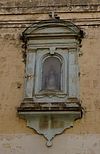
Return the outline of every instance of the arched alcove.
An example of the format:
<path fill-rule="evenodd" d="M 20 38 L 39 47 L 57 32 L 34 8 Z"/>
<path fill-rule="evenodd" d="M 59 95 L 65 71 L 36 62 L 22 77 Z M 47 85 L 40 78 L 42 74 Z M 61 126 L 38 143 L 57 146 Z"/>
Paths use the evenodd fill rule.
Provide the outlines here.
<path fill-rule="evenodd" d="M 49 91 L 49 90 L 54 92 L 57 91 L 61 91 L 61 69 L 62 65 L 61 61 L 58 56 L 48 56 L 47 58 L 46 56 L 44 60 L 43 58 L 42 67 L 42 90 Z"/>

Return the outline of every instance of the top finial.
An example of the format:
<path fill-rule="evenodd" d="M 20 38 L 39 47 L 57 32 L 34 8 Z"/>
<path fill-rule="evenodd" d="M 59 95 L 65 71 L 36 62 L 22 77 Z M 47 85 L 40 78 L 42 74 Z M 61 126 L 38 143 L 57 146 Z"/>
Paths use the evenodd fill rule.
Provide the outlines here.
<path fill-rule="evenodd" d="M 57 14 L 56 12 L 52 11 L 53 12 L 49 12 L 49 17 L 53 19 L 60 19 L 60 18 Z"/>

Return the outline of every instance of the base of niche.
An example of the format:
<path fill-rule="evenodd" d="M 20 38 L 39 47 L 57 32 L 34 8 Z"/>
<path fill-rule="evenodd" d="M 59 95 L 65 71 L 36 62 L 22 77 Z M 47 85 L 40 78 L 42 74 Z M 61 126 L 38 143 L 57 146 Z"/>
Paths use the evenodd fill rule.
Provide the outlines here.
<path fill-rule="evenodd" d="M 20 117 L 25 119 L 27 122 L 27 126 L 35 130 L 38 134 L 42 135 L 46 138 L 47 142 L 46 145 L 49 146 L 47 147 L 52 146 L 52 140 L 56 135 L 61 134 L 62 134 L 64 130 L 68 128 L 73 127 L 74 121 L 78 119 L 82 118 L 82 108 L 79 102 L 66 102 L 56 103 L 58 102 L 52 103 L 35 103 L 30 100 L 29 102 L 23 102 L 21 105 L 17 110 Z"/>

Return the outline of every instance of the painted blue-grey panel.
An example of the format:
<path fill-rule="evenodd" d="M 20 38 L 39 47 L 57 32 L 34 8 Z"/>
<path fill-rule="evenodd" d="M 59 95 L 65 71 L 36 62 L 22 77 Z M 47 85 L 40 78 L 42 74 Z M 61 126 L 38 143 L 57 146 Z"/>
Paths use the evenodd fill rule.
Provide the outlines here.
<path fill-rule="evenodd" d="M 25 99 L 27 97 L 28 98 L 32 98 L 33 96 L 34 83 L 34 79 L 35 75 L 34 77 L 35 65 L 35 53 L 33 52 L 28 52 L 27 55 L 26 66 L 25 81 Z"/>

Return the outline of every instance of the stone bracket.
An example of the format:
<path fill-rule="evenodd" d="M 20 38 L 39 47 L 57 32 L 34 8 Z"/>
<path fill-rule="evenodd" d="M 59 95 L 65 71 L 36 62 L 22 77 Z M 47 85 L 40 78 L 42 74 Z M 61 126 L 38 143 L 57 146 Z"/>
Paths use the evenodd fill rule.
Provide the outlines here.
<path fill-rule="evenodd" d="M 81 118 L 82 116 L 82 110 L 78 110 L 72 111 L 72 110 L 70 111 L 30 111 L 32 112 L 25 111 L 27 112 L 23 111 L 19 111 L 19 115 L 27 121 L 27 126 L 33 129 L 39 134 L 43 135 L 47 140 L 46 146 L 47 145 L 48 147 L 52 146 L 52 139 L 57 135 L 63 133 L 64 130 L 68 128 L 73 127 L 73 125 L 74 121 Z"/>

